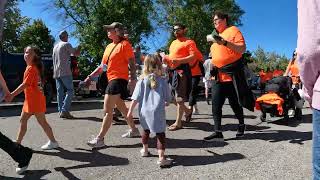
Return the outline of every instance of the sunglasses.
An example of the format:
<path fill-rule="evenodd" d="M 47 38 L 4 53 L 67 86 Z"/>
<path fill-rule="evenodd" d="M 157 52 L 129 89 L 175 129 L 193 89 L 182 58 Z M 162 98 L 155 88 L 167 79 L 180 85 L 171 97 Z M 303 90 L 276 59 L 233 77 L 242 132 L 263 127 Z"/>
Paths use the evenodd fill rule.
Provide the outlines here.
<path fill-rule="evenodd" d="M 179 31 L 183 29 L 181 28 L 173 28 L 173 32 Z"/>

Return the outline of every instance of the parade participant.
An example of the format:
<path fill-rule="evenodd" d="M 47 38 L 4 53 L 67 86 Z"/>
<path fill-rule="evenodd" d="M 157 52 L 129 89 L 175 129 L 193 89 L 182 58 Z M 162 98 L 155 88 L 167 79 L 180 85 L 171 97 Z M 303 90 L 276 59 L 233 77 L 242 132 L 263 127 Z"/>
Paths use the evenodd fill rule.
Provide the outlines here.
<path fill-rule="evenodd" d="M 118 22 L 114 22 L 109 25 L 104 25 L 104 29 L 108 34 L 108 38 L 113 41 L 106 47 L 102 60 L 102 65 L 107 65 L 107 71 L 106 75 L 108 78 L 108 85 L 106 89 L 106 93 L 104 99 L 104 116 L 102 125 L 99 134 L 87 143 L 89 146 L 97 148 L 105 146 L 104 142 L 104 138 L 107 132 L 111 126 L 113 117 L 113 110 L 116 106 L 125 117 L 127 115 L 128 109 L 125 104 L 124 100 L 129 96 L 127 89 L 128 82 L 129 78 L 129 71 L 128 67 L 129 65 L 131 78 L 134 78 L 135 70 L 135 65 L 133 49 L 131 45 L 124 37 L 124 26 Z M 121 137 L 133 137 L 140 136 L 139 130 L 135 126 L 134 122 L 132 118 L 126 118 L 128 124 L 131 129 Z M 85 79 L 85 83 L 89 83 L 93 77 L 98 75 L 103 72 L 103 67 L 99 66 Z"/>
<path fill-rule="evenodd" d="M 165 140 L 166 118 L 165 106 L 168 105 L 171 99 L 169 86 L 166 78 L 162 77 L 162 63 L 157 55 L 147 55 L 144 61 L 144 65 L 143 72 L 137 84 L 132 97 L 132 101 L 128 113 L 127 118 L 132 118 L 133 109 L 139 102 L 139 120 L 141 125 L 143 129 L 142 138 L 143 149 L 141 149 L 141 156 L 145 157 L 150 155 L 148 148 L 149 147 L 148 142 L 150 133 L 155 133 L 157 140 L 157 147 L 159 156 L 159 160 L 156 162 L 162 167 L 171 165 L 172 161 L 171 159 L 167 159 L 164 155 L 165 151 Z"/>
<path fill-rule="evenodd" d="M 21 174 L 27 170 L 29 164 L 32 157 L 33 152 L 32 149 L 23 146 L 13 141 L 4 135 L 0 132 L 0 148 L 6 152 L 12 159 L 18 163 L 18 167 L 16 169 L 17 174 Z M 0 94 L 3 93 L 6 98 L 6 100 L 9 100 L 9 97 L 10 93 L 8 89 L 5 81 L 0 70 Z M 0 104 L 3 99 L 0 98 Z"/>
<path fill-rule="evenodd" d="M 21 143 L 25 134 L 26 134 L 28 121 L 33 114 L 49 139 L 49 140 L 46 144 L 41 147 L 44 150 L 48 150 L 58 148 L 59 146 L 53 134 L 52 129 L 48 123 L 45 116 L 46 108 L 46 102 L 45 97 L 43 91 L 42 81 L 43 75 L 43 65 L 41 61 L 41 56 L 40 51 L 37 47 L 31 46 L 27 46 L 24 51 L 24 58 L 26 62 L 27 66 L 24 75 L 22 84 L 20 85 L 10 94 L 9 98 L 10 102 L 12 99 L 23 91 L 25 95 L 25 101 L 24 101 L 21 115 L 20 120 L 20 126 L 17 137 L 16 141 L 19 145 Z"/>
<path fill-rule="evenodd" d="M 236 62 L 241 59 L 242 55 L 246 49 L 246 45 L 242 34 L 238 28 L 234 26 L 228 26 L 228 15 L 224 13 L 218 11 L 213 13 L 212 19 L 216 30 L 218 34 L 214 36 L 215 40 L 211 47 L 212 61 L 211 61 L 215 69 L 224 67 L 225 66 Z M 244 135 L 245 128 L 243 110 L 242 106 L 239 103 L 236 90 L 233 84 L 233 80 L 231 76 L 223 72 L 218 71 L 215 75 L 216 79 L 213 81 L 212 88 L 212 111 L 214 123 L 214 132 L 209 136 L 204 138 L 205 141 L 224 141 L 222 130 L 221 122 L 222 116 L 222 108 L 226 98 L 228 98 L 230 105 L 239 121 L 238 129 L 236 137 L 239 137 Z"/>
<path fill-rule="evenodd" d="M 186 37 L 187 27 L 179 23 L 176 23 L 173 28 L 174 34 L 176 38 L 171 44 L 169 50 L 169 55 L 164 55 L 164 61 L 170 68 L 174 70 L 172 80 L 172 87 L 175 91 L 175 100 L 177 104 L 177 115 L 175 123 L 168 127 L 169 131 L 174 131 L 182 128 L 182 119 L 183 113 L 185 113 L 186 121 L 190 121 L 192 110 L 188 108 L 185 104 L 188 100 L 192 85 L 191 83 L 192 77 L 191 71 L 189 66 L 189 62 L 193 61 L 196 56 L 196 45 L 194 41 Z"/>

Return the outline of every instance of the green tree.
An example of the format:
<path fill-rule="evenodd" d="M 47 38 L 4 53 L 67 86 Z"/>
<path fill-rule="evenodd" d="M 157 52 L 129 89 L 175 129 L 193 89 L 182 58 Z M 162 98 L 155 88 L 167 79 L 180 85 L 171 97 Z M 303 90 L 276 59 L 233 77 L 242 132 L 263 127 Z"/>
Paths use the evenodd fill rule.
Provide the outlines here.
<path fill-rule="evenodd" d="M 211 33 L 214 27 L 212 21 L 212 14 L 215 10 L 219 10 L 226 13 L 230 16 L 230 25 L 241 25 L 240 17 L 244 14 L 244 11 L 238 6 L 234 0 L 156 0 L 156 13 L 155 15 L 159 25 L 166 26 L 169 31 L 171 30 L 174 23 L 179 22 L 186 25 L 188 30 L 187 36 L 194 40 L 201 52 L 206 53 L 209 51 L 210 44 L 206 41 L 206 35 Z M 174 38 L 172 35 L 167 46 L 169 45 Z"/>
<path fill-rule="evenodd" d="M 256 73 L 260 71 L 261 69 L 265 71 L 273 71 L 276 69 L 283 70 L 284 72 L 288 64 L 289 60 L 286 56 L 277 54 L 276 52 L 267 52 L 262 48 L 260 46 L 254 51 L 253 52 L 253 57 L 252 55 L 253 60 L 252 61 L 248 66 L 252 71 Z"/>
<path fill-rule="evenodd" d="M 39 20 L 35 20 L 32 24 L 27 26 L 26 28 L 22 30 L 19 40 L 20 40 L 20 43 L 18 47 L 17 46 L 17 51 L 22 52 L 25 47 L 31 44 L 34 44 L 38 46 L 43 53 L 52 53 L 53 46 L 54 42 L 54 39 L 52 35 L 50 35 L 50 31 L 47 26 L 46 26 L 42 20 L 38 19 Z"/>
<path fill-rule="evenodd" d="M 98 0 L 94 1 L 90 0 L 55 0 L 55 6 L 60 14 L 58 15 L 66 19 L 67 23 L 71 24 L 75 29 L 72 34 L 79 39 L 82 51 L 82 55 L 79 59 L 79 67 L 86 73 L 94 68 L 98 64 L 100 63 L 105 47 L 111 40 L 108 40 L 106 32 L 103 31 L 103 25 L 117 21 L 123 23 L 126 27 L 129 33 L 129 39 L 133 45 L 139 43 L 143 36 L 148 36 L 153 29 L 149 17 L 150 12 L 153 11 L 153 7 L 152 0 Z"/>
<path fill-rule="evenodd" d="M 29 20 L 29 18 L 22 16 L 20 11 L 18 7 L 18 0 L 9 0 L 11 1 L 7 1 L 5 8 L 4 22 L 3 41 L 3 48 L 5 51 L 14 52 L 18 52 L 19 40 L 20 34 L 23 28 L 28 24 Z"/>

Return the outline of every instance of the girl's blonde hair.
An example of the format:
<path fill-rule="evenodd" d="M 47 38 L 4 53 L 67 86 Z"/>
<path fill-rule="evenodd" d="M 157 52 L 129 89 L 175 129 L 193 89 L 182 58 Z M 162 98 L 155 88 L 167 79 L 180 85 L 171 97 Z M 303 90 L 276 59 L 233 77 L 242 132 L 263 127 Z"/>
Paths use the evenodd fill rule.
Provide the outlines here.
<path fill-rule="evenodd" d="M 162 63 L 158 55 L 149 54 L 145 57 L 144 61 L 144 65 L 143 72 L 141 76 L 141 80 L 142 79 L 153 73 L 154 74 L 158 76 L 161 76 L 162 74 Z M 157 85 L 157 83 L 154 75 L 149 77 L 150 83 L 150 87 L 151 89 L 155 89 Z"/>

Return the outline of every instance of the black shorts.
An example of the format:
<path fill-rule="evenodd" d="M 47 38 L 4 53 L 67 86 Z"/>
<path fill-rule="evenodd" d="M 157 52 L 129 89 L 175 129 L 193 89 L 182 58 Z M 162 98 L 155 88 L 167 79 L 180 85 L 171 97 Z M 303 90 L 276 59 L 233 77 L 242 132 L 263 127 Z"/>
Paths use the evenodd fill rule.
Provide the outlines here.
<path fill-rule="evenodd" d="M 128 88 L 127 90 L 128 81 L 124 79 L 116 79 L 109 81 L 105 92 L 105 93 L 109 95 L 116 95 L 120 94 L 120 98 L 124 100 L 128 98 L 129 97 Z"/>

